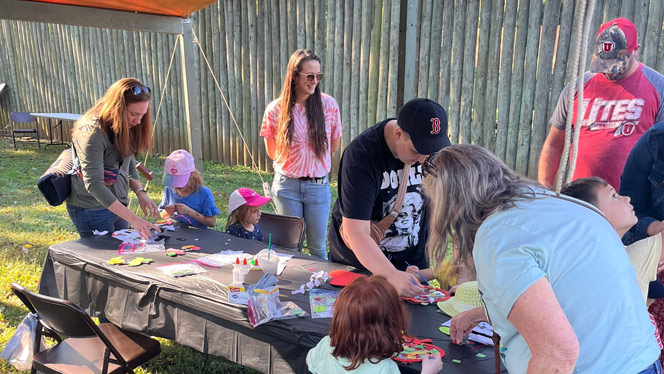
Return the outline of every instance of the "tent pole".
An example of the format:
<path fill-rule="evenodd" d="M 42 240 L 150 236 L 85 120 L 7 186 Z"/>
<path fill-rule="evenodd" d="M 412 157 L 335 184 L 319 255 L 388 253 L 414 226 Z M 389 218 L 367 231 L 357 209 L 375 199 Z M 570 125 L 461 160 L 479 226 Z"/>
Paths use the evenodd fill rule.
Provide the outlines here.
<path fill-rule="evenodd" d="M 203 171 L 202 133 L 201 120 L 200 93 L 199 88 L 200 86 L 199 77 L 195 70 L 194 53 L 193 24 L 191 18 L 183 19 L 183 29 L 182 38 L 180 38 L 180 45 L 182 68 L 183 85 L 185 104 L 185 116 L 187 120 L 188 147 L 195 161 L 196 168 L 201 174 Z"/>

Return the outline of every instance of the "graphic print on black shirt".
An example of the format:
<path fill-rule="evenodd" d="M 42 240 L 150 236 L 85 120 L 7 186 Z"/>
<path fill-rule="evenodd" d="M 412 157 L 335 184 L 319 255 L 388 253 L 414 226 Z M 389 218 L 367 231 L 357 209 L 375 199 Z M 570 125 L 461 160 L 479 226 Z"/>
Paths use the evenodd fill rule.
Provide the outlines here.
<path fill-rule="evenodd" d="M 332 213 L 332 221 L 329 231 L 330 252 L 331 260 L 363 268 L 352 251 L 346 247 L 338 231 L 342 218 L 379 221 L 387 215 L 392 208 L 402 176 L 404 163 L 394 157 L 387 144 L 383 135 L 387 119 L 366 130 L 351 142 L 344 151 L 339 168 L 338 183 L 338 198 Z M 425 199 L 422 190 L 422 166 L 417 162 L 410 169 L 405 199 L 398 216 L 386 232 L 385 237 L 379 246 L 398 269 L 404 269 L 406 261 L 423 269 L 428 267 L 424 254 L 427 234 L 426 226 Z"/>

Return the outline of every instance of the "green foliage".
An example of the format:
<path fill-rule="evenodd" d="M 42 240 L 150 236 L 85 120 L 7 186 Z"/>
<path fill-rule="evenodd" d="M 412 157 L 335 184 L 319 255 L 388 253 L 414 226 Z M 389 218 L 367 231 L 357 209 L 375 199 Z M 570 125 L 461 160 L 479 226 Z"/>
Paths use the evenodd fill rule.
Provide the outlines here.
<path fill-rule="evenodd" d="M 62 241 L 75 240 L 78 236 L 64 206 L 50 207 L 36 188 L 38 178 L 58 156 L 64 147 L 53 147 L 46 150 L 22 144 L 18 151 L 12 151 L 11 142 L 0 140 L 0 350 L 4 347 L 28 310 L 11 292 L 10 286 L 13 281 L 35 291 L 49 246 Z M 256 372 L 218 357 L 206 355 L 168 340 L 160 339 L 163 353 L 135 372 L 140 374 L 201 373 L 251 373 Z M 228 196 L 235 188 L 248 187 L 262 193 L 261 181 L 257 173 L 245 167 L 234 167 L 208 162 L 204 164 L 205 185 L 213 191 L 215 201 L 221 212 L 215 229 L 224 230 L 227 215 Z M 157 176 L 148 187 L 149 196 L 157 203 L 161 200 L 163 189 L 161 183 L 163 172 L 163 158 L 151 157 L 146 164 Z M 0 359 L 0 373 L 20 373 L 4 361 Z M 271 183 L 272 176 L 268 173 L 262 173 L 263 179 Z M 336 184 L 331 187 L 333 203 L 336 198 Z M 132 210 L 137 209 L 136 198 L 129 205 Z M 273 210 L 268 204 L 265 211 Z"/>

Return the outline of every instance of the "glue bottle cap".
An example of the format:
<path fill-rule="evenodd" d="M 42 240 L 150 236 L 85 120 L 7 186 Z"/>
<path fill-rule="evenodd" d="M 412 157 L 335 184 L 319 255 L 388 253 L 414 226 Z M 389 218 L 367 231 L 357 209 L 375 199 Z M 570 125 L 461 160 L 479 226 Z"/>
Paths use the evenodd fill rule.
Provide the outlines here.
<path fill-rule="evenodd" d="M 244 266 L 248 265 L 247 260 L 248 259 L 244 258 L 243 263 L 243 265 L 246 265 Z"/>
<path fill-rule="evenodd" d="M 257 256 L 254 261 L 254 266 L 259 266 L 259 261 Z"/>
<path fill-rule="evenodd" d="M 236 261 L 235 264 L 239 265 L 240 263 L 239 257 L 236 257 Z"/>

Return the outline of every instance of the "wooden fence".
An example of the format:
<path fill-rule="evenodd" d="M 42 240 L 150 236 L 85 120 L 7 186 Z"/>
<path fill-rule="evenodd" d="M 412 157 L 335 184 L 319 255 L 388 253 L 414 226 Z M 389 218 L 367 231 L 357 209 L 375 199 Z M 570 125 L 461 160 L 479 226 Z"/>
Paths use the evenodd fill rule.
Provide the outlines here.
<path fill-rule="evenodd" d="M 395 115 L 400 104 L 414 97 L 430 97 L 449 109 L 449 130 L 452 141 L 479 144 L 492 151 L 520 173 L 535 177 L 540 150 L 549 127 L 548 120 L 566 81 L 575 7 L 574 0 L 262 0 L 252 1 L 230 0 L 218 2 L 192 16 L 201 52 L 197 57 L 199 75 L 204 158 L 230 164 L 250 165 L 249 150 L 262 170 L 271 168 L 259 132 L 265 106 L 279 94 L 289 56 L 297 48 L 310 48 L 320 56 L 325 77 L 321 87 L 340 104 L 343 127 L 342 146 L 377 121 Z M 0 98 L 0 123 L 7 123 L 10 111 L 84 113 L 112 82 L 124 76 L 135 76 L 153 88 L 153 119 L 159 110 L 153 151 L 162 154 L 187 146 L 180 61 L 176 56 L 169 74 L 169 67 L 176 42 L 176 36 L 148 33 L 0 20 L 0 82 L 7 82 L 9 89 Z M 662 18 L 664 11 L 661 0 L 596 0 L 591 39 L 601 22 L 620 16 L 630 18 L 638 28 L 640 45 L 639 59 L 660 72 L 664 71 Z M 248 149 L 244 148 L 238 132 L 244 134 Z M 216 78 L 231 111 L 217 88 Z M 588 46 L 589 57 L 593 46 L 592 39 Z M 204 55 L 212 68 L 209 72 Z"/>

